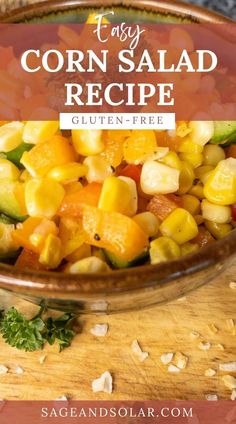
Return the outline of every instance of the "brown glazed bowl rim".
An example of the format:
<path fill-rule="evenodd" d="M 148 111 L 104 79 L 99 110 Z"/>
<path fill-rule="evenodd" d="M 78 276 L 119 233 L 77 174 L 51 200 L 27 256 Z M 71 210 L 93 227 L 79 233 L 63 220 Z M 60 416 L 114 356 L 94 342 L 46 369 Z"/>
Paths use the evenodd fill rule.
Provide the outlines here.
<path fill-rule="evenodd" d="M 223 239 L 201 249 L 197 252 L 177 260 L 154 265 L 146 265 L 103 273 L 74 275 L 61 273 L 24 270 L 20 270 L 8 265 L 0 264 L 0 287 L 9 290 L 35 294 L 44 292 L 46 296 L 54 296 L 73 293 L 78 296 L 113 295 L 151 288 L 157 285 L 162 286 L 179 278 L 189 276 L 197 272 L 206 270 L 212 266 L 219 267 L 228 259 L 236 254 L 236 229 Z M 173 0 L 90 0 L 52 0 L 26 6 L 7 13 L 0 17 L 2 23 L 18 22 L 27 19 L 44 16 L 51 13 L 75 9 L 81 7 L 128 7 L 190 19 L 195 22 L 224 23 L 233 21 L 219 14 L 200 7 Z"/>

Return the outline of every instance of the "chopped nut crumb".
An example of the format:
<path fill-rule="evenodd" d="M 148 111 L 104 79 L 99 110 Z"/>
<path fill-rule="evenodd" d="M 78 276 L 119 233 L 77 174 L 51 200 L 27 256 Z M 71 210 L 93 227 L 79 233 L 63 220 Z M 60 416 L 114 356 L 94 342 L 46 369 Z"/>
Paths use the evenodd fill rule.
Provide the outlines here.
<path fill-rule="evenodd" d="M 108 331 L 108 324 L 96 324 L 92 329 L 91 327 L 90 333 L 94 335 L 95 336 L 99 337 L 103 337 L 106 336 L 106 335 Z"/>
<path fill-rule="evenodd" d="M 24 371 L 20 366 L 16 366 L 14 370 L 16 374 L 20 374 L 19 375 L 24 373 Z"/>
<path fill-rule="evenodd" d="M 211 348 L 211 344 L 208 342 L 202 341 L 204 342 L 199 342 L 198 347 L 200 348 L 198 349 L 205 350 L 209 350 Z"/>
<path fill-rule="evenodd" d="M 43 355 L 39 357 L 39 363 L 42 364 L 43 364 L 46 358 L 46 355 Z"/>
<path fill-rule="evenodd" d="M 229 283 L 229 287 L 234 290 L 236 290 L 236 282 L 232 281 Z"/>
<path fill-rule="evenodd" d="M 207 326 L 208 330 L 210 333 L 211 334 L 215 334 L 220 330 L 214 325 L 216 324 L 211 323 L 213 324 L 210 324 Z"/>
<path fill-rule="evenodd" d="M 162 363 L 165 365 L 169 364 L 172 361 L 174 354 L 170 352 L 171 353 L 166 353 L 162 354 L 160 358 Z"/>
<path fill-rule="evenodd" d="M 236 400 L 236 390 L 233 390 L 231 396 L 231 400 Z"/>
<path fill-rule="evenodd" d="M 233 335 L 235 335 L 236 333 L 235 324 L 233 319 L 227 319 L 226 322 L 227 328 L 229 332 Z"/>
<path fill-rule="evenodd" d="M 111 375 L 109 371 L 105 371 L 99 378 L 94 380 L 92 383 L 92 388 L 93 392 L 101 392 L 112 393 L 112 386 L 113 380 Z"/>
<path fill-rule="evenodd" d="M 235 362 L 231 362 L 227 363 L 219 364 L 219 370 L 229 372 L 236 372 L 236 360 Z"/>
<path fill-rule="evenodd" d="M 224 381 L 225 386 L 231 390 L 236 389 L 236 378 L 230 375 L 226 375 L 222 377 L 223 383 Z"/>
<path fill-rule="evenodd" d="M 187 365 L 188 361 L 188 357 L 185 355 L 184 355 L 180 352 L 176 352 L 175 356 L 174 357 L 174 362 L 177 367 L 182 370 L 183 369 L 185 369 Z"/>
<path fill-rule="evenodd" d="M 215 394 L 209 394 L 205 395 L 206 400 L 211 401 L 217 401 L 218 400 L 218 396 Z"/>
<path fill-rule="evenodd" d="M 225 349 L 223 345 L 221 344 L 217 344 L 216 347 L 220 350 L 224 351 Z"/>
<path fill-rule="evenodd" d="M 190 337 L 193 339 L 197 339 L 201 336 L 200 335 L 197 331 L 193 331 L 190 333 Z"/>
<path fill-rule="evenodd" d="M 176 366 L 172 364 L 171 363 L 168 367 L 168 372 L 173 373 L 179 373 L 181 370 Z"/>
<path fill-rule="evenodd" d="M 213 377 L 216 373 L 216 371 L 214 369 L 210 368 L 205 371 L 205 376 L 208 377 Z"/>
<path fill-rule="evenodd" d="M 147 352 L 142 351 L 142 350 L 137 340 L 134 340 L 132 343 L 131 348 L 133 352 L 138 358 L 141 361 L 139 362 L 143 362 L 149 355 L 149 353 Z"/>
<path fill-rule="evenodd" d="M 7 367 L 1 364 L 0 365 L 0 374 L 7 374 L 9 370 Z"/>

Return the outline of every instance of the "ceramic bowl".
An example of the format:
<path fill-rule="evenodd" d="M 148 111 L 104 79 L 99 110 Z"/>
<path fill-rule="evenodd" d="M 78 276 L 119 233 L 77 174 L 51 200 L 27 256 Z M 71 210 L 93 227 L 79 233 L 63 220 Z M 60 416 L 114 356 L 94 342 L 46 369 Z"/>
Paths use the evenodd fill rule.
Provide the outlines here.
<path fill-rule="evenodd" d="M 0 288 L 13 292 L 33 302 L 39 303 L 44 299 L 49 307 L 80 313 L 110 313 L 141 308 L 163 303 L 183 295 L 192 290 L 212 280 L 227 268 L 233 260 L 236 254 L 236 233 L 234 229 L 228 236 L 212 245 L 202 249 L 196 253 L 177 260 L 156 265 L 146 265 L 125 270 L 114 271 L 106 273 L 73 275 L 61 274 L 53 272 L 39 272 L 18 270 L 8 265 L 0 264 Z M 221 23 L 229 21 L 225 17 L 198 7 L 176 1 L 132 0 L 57 0 L 32 5 L 10 12 L 2 17 L 2 22 L 73 22 L 84 21 L 89 11 L 107 8 L 115 8 L 117 21 L 123 19 L 130 22 L 146 21 L 179 22 L 202 22 Z"/>

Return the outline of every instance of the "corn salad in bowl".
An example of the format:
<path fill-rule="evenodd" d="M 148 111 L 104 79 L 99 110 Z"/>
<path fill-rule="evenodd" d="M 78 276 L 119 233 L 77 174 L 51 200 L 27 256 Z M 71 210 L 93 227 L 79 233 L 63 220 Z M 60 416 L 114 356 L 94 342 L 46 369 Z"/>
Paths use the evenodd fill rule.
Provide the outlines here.
<path fill-rule="evenodd" d="M 206 121 L 177 122 L 175 131 L 130 130 L 73 130 L 64 134 L 59 131 L 59 123 L 55 121 L 29 121 L 25 122 L 1 122 L 0 133 L 0 238 L 0 260 L 21 269 L 52 270 L 71 274 L 105 272 L 149 263 L 154 264 L 177 259 L 185 255 L 191 254 L 225 236 L 234 229 L 236 217 L 236 144 L 232 143 L 236 129 L 235 121 L 220 122 Z"/>

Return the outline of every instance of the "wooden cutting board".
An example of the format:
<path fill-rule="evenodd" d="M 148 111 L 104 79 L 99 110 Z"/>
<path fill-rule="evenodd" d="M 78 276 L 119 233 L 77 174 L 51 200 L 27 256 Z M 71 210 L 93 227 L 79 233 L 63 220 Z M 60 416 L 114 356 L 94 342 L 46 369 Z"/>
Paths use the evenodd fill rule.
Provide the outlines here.
<path fill-rule="evenodd" d="M 126 400 L 163 399 L 204 399 L 206 394 L 218 394 L 220 399 L 230 399 L 230 391 L 225 388 L 221 378 L 223 373 L 218 371 L 219 363 L 236 360 L 236 336 L 230 333 L 227 328 L 226 319 L 236 319 L 236 290 L 229 288 L 229 282 L 234 280 L 236 265 L 222 277 L 183 298 L 165 305 L 141 311 L 108 316 L 84 316 L 79 318 L 81 333 L 76 336 L 71 347 L 59 354 L 56 346 L 47 346 L 43 351 L 24 353 L 8 346 L 0 338 L 0 363 L 10 368 L 7 375 L 0 375 L 0 399 L 55 399 L 64 394 L 73 399 L 122 399 Z M 159 359 L 162 353 L 180 351 L 190 359 L 186 369 L 177 374 L 171 374 Z M 114 379 L 114 389 L 111 395 L 101 393 L 93 394 L 90 384 L 106 370 L 110 371 Z M 1 291 L 1 306 L 5 307 L 14 305 L 30 316 L 36 307 Z M 142 364 L 132 353 L 131 344 L 134 339 L 138 340 L 144 350 L 149 352 L 149 356 Z M 109 323 L 109 333 L 104 337 L 94 337 L 89 330 L 97 323 Z M 212 344 L 208 351 L 201 351 L 198 346 L 200 339 L 194 341 L 190 336 L 191 331 L 197 331 L 203 336 L 203 340 Z M 204 377 L 205 370 L 211 367 L 217 371 L 215 377 Z M 207 326 L 214 323 L 219 330 L 217 334 L 211 334 Z M 23 374 L 16 374 L 15 369 L 18 365 L 24 370 Z M 40 365 L 40 358 L 45 355 L 45 362 Z M 220 350 L 217 344 L 224 345 L 224 351 Z"/>

